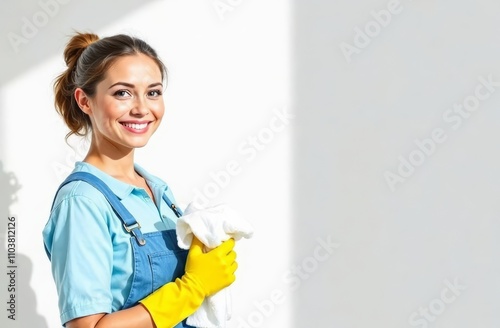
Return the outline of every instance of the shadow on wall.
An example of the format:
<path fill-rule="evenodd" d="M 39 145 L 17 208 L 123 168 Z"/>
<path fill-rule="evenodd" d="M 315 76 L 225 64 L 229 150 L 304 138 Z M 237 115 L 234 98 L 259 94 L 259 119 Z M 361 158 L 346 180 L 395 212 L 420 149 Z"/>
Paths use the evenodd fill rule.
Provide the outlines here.
<path fill-rule="evenodd" d="M 93 32 L 128 13 L 156 0 L 105 1 L 91 0 L 86 1 L 64 0 L 25 0 L 21 1 L 2 1 L 0 8 L 1 17 L 0 22 L 0 62 L 9 64 L 1 66 L 0 87 L 15 77 L 28 71 L 35 65 L 43 62 L 53 55 L 61 55 L 69 34 L 76 30 Z"/>
<path fill-rule="evenodd" d="M 1 280 L 6 282 L 1 285 L 4 289 L 2 300 L 6 300 L 6 312 L 2 317 L 1 322 L 7 323 L 8 328 L 13 322 L 24 327 L 31 327 L 48 328 L 45 318 L 37 313 L 37 301 L 35 293 L 30 284 L 31 277 L 33 272 L 33 266 L 29 257 L 24 254 L 17 252 L 18 235 L 16 234 L 17 230 L 17 218 L 11 214 L 10 206 L 17 201 L 17 192 L 22 188 L 13 172 L 5 172 L 2 162 L 0 160 L 0 212 L 3 218 L 0 228 L 0 235 L 2 242 L 2 256 L 4 256 L 6 274 Z M 5 323 L 2 327 L 6 327 Z"/>

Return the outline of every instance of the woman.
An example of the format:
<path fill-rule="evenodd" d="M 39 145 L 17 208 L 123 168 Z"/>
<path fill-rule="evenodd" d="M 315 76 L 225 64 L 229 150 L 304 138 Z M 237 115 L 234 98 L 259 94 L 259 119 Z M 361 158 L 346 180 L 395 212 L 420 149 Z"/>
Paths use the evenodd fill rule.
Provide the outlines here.
<path fill-rule="evenodd" d="M 76 33 L 70 40 L 64 52 L 67 70 L 58 77 L 54 85 L 56 109 L 63 118 L 70 130 L 67 136 L 92 134 L 88 153 L 82 161 L 76 163 L 73 173 L 62 183 L 56 194 L 49 219 L 43 231 L 45 248 L 51 261 L 53 275 L 58 293 L 61 322 L 68 328 L 145 327 L 189 327 L 184 320 L 198 308 L 206 297 L 230 285 L 235 279 L 234 273 L 237 267 L 233 238 L 207 253 L 202 252 L 203 245 L 195 238 L 189 252 L 178 248 L 175 232 L 176 219 L 182 214 L 176 207 L 172 193 L 167 185 L 134 162 L 134 149 L 145 145 L 159 126 L 164 113 L 163 86 L 166 76 L 166 69 L 154 50 L 142 40 L 124 35 L 117 35 L 100 39 L 94 34 Z M 169 155 L 159 154 L 162 159 Z"/>

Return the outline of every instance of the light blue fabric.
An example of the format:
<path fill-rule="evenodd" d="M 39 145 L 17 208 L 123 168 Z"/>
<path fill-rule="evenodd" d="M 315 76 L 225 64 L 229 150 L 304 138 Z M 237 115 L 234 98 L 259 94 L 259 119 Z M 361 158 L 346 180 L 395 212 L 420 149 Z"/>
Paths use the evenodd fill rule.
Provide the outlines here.
<path fill-rule="evenodd" d="M 101 192 L 83 181 L 73 181 L 62 187 L 55 199 L 53 210 L 43 231 L 44 243 L 51 257 L 52 271 L 58 293 L 61 322 L 64 323 L 75 318 L 96 313 L 111 313 L 121 308 L 129 294 L 132 282 L 133 265 L 132 248 L 129 234 L 124 230 L 122 224 Z M 146 172 L 140 165 L 135 166 L 136 171 L 145 178 L 154 195 L 154 203 L 145 190 L 119 181 L 87 163 L 77 161 L 74 171 L 90 172 L 107 184 L 110 189 L 115 193 L 141 226 L 141 231 L 144 233 L 174 229 L 177 217 L 162 199 L 163 192 L 174 202 L 173 194 L 164 181 Z"/>

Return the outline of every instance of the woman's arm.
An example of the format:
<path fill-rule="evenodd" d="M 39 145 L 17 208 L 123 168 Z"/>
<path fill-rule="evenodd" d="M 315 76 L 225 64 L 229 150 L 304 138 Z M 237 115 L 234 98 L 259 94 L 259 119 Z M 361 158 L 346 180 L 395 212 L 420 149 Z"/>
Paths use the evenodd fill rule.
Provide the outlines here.
<path fill-rule="evenodd" d="M 135 328 L 139 327 L 144 328 L 156 328 L 156 327 L 147 309 L 141 304 L 139 304 L 131 308 L 108 314 L 96 314 L 74 319 L 66 323 L 66 328 Z"/>

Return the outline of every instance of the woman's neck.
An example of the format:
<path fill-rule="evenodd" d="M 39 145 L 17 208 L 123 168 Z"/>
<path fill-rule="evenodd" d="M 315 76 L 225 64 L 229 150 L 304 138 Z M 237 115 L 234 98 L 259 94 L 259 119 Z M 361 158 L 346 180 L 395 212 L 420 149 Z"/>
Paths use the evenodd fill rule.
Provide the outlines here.
<path fill-rule="evenodd" d="M 121 158 L 111 158 L 99 153 L 94 153 L 90 151 L 89 152 L 83 161 L 92 165 L 116 179 L 128 184 L 142 188 L 146 191 L 153 201 L 155 201 L 153 193 L 146 180 L 135 171 L 133 157 L 133 150 L 128 156 Z"/>
<path fill-rule="evenodd" d="M 108 147 L 99 146 L 93 139 L 92 141 L 89 150 L 83 161 L 88 163 L 94 166 L 117 179 L 128 183 L 132 183 L 136 181 L 139 175 L 135 172 L 134 163 L 134 148 L 127 149 L 123 149 L 116 147 Z"/>

